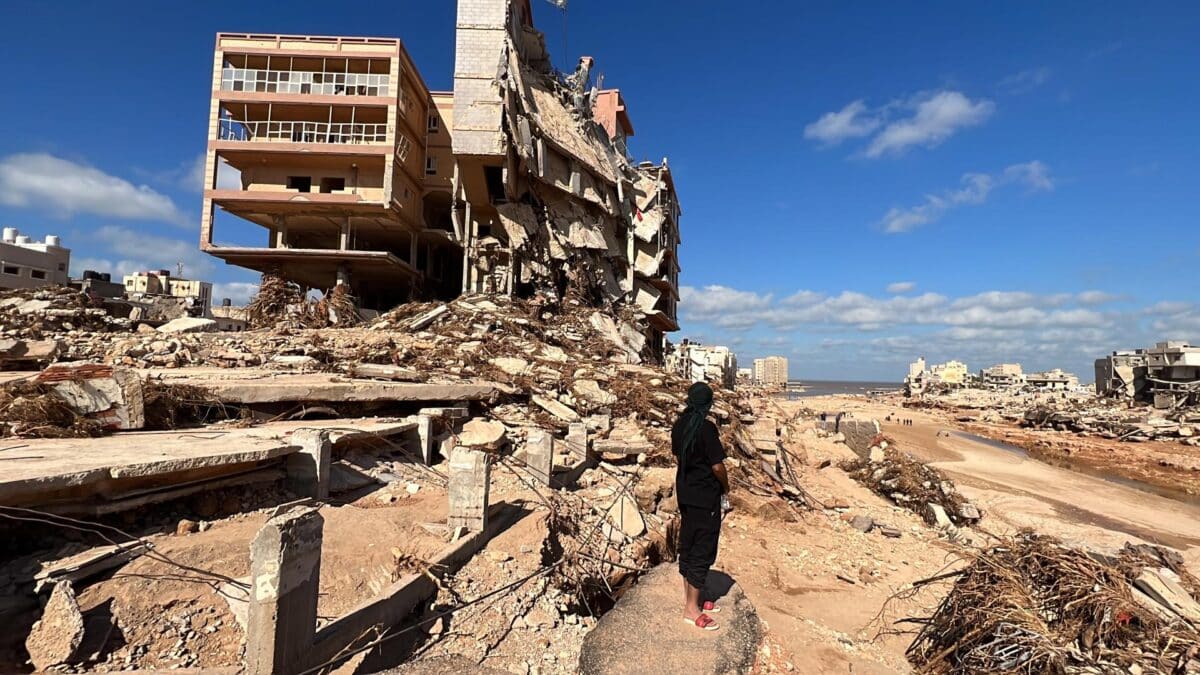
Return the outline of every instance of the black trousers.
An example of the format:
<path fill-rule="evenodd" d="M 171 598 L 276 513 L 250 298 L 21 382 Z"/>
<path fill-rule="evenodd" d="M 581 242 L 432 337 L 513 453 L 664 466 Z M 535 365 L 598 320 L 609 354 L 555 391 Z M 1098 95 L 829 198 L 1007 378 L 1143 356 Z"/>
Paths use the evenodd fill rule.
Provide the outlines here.
<path fill-rule="evenodd" d="M 721 523 L 720 507 L 711 509 L 680 504 L 681 520 L 678 547 L 678 563 L 680 573 L 692 587 L 701 589 L 705 587 L 707 575 L 717 556 Z"/>

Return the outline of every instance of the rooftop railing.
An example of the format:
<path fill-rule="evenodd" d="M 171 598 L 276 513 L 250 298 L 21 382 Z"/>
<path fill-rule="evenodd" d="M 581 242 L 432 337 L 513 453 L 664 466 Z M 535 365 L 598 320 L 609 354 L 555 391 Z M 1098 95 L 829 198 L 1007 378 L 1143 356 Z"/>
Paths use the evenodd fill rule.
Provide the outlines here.
<path fill-rule="evenodd" d="M 363 96 L 387 96 L 389 92 L 389 74 L 274 70 L 235 68 L 227 67 L 222 70 L 221 90 L 226 91 L 240 91 L 274 93 Z"/>
<path fill-rule="evenodd" d="M 288 121 L 245 121 L 229 119 L 222 119 L 220 125 L 219 140 L 309 143 L 333 143 L 344 144 L 367 143 L 385 143 L 387 139 L 387 123 L 343 123 Z"/>

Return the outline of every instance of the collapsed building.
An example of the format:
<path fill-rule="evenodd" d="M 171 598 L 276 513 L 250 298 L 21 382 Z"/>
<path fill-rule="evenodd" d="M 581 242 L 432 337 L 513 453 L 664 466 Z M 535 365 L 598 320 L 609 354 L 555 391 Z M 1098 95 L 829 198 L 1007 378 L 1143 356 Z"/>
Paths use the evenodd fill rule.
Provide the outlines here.
<path fill-rule="evenodd" d="M 679 206 L 670 165 L 632 161 L 625 147 L 634 130 L 619 91 L 593 86 L 594 60 L 584 56 L 573 74 L 563 76 L 554 70 L 541 33 L 534 27 L 529 0 L 461 1 L 458 6 L 453 92 L 430 92 L 399 39 L 236 34 L 219 33 L 215 52 L 200 248 L 232 264 L 281 277 L 306 289 L 348 288 L 360 307 L 384 309 L 412 299 L 451 299 L 463 293 L 564 297 L 569 294 L 599 307 L 626 307 L 637 314 L 660 354 L 665 333 L 677 330 Z"/>
<path fill-rule="evenodd" d="M 728 347 L 704 345 L 685 339 L 679 345 L 670 347 L 665 359 L 666 369 L 684 379 L 693 382 L 703 381 L 715 384 L 730 390 L 734 390 L 738 377 L 737 357 Z"/>
<path fill-rule="evenodd" d="M 1158 342 L 1153 348 L 1115 351 L 1111 354 L 1095 361 L 1095 383 L 1097 395 L 1121 397 L 1153 404 L 1155 408 L 1166 409 L 1200 404 L 1200 348 L 1183 341 Z"/>

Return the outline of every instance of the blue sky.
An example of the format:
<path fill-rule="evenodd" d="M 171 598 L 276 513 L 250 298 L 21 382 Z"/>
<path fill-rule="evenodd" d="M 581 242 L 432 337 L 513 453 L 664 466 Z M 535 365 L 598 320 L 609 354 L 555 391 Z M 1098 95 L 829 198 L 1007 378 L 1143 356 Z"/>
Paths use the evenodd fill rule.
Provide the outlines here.
<path fill-rule="evenodd" d="M 1170 338 L 1200 341 L 1200 178 L 1199 85 L 1200 8 L 1192 3 L 1012 3 L 666 2 L 572 0 L 565 35 L 559 10 L 535 0 L 535 15 L 560 68 L 569 69 L 579 53 L 594 55 L 605 84 L 623 89 L 637 133 L 631 151 L 644 158 L 670 157 L 684 210 L 682 336 L 731 345 L 743 361 L 773 352 L 790 356 L 793 378 L 898 379 L 911 358 L 964 359 L 972 369 L 1011 359 L 1037 370 L 1061 365 L 1090 380 L 1090 361 L 1108 350 Z M 382 3 L 373 17 L 315 2 L 261 3 L 58 2 L 22 4 L 20 22 L 4 22 L 0 53 L 10 68 L 0 107 L 9 132 L 0 136 L 0 222 L 38 236 L 57 232 L 73 250 L 74 268 L 174 267 L 219 282 L 218 294 L 245 296 L 256 277 L 197 252 L 200 197 L 197 169 L 205 141 L 213 41 L 217 30 L 400 36 L 431 88 L 450 89 L 453 61 L 453 1 Z"/>

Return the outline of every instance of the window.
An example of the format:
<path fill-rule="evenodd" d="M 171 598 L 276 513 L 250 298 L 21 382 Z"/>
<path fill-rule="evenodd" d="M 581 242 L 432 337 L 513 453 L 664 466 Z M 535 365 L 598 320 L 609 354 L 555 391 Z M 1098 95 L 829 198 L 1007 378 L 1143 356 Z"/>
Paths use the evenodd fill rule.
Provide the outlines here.
<path fill-rule="evenodd" d="M 403 162 L 405 162 L 412 146 L 411 142 L 407 136 L 401 135 L 397 139 L 396 156 Z"/>
<path fill-rule="evenodd" d="M 305 176 L 289 176 L 287 179 L 287 185 L 288 189 L 293 189 L 303 193 L 311 193 L 312 181 L 311 177 Z"/>
<path fill-rule="evenodd" d="M 345 178 L 339 177 L 325 177 L 320 179 L 320 193 L 331 193 L 345 190 Z"/>
<path fill-rule="evenodd" d="M 33 269 L 31 272 L 31 278 L 43 280 L 46 279 L 46 275 L 47 275 L 46 271 L 42 270 Z"/>
<path fill-rule="evenodd" d="M 66 264 L 64 263 L 58 263 L 57 268 L 58 272 L 65 272 L 66 270 Z"/>
<path fill-rule="evenodd" d="M 16 266 L 10 265 L 3 265 L 3 273 L 7 275 L 11 275 L 15 276 L 19 275 L 20 268 Z"/>
<path fill-rule="evenodd" d="M 437 175 L 437 158 L 434 156 L 426 156 L 425 171 L 426 175 Z"/>
<path fill-rule="evenodd" d="M 435 112 L 429 115 L 427 125 L 427 130 L 431 132 L 437 132 L 439 129 L 439 124 L 440 124 L 438 116 Z"/>

